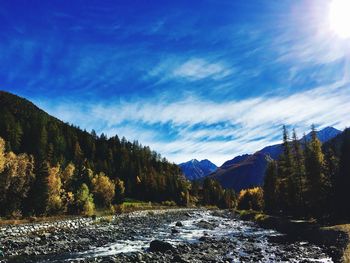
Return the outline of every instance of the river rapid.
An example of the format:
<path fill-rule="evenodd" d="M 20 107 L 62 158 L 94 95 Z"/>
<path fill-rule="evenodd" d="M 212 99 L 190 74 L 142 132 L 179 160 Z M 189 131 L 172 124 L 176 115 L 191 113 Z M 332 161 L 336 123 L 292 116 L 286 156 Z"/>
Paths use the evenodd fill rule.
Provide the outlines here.
<path fill-rule="evenodd" d="M 333 262 L 324 249 L 304 241 L 294 241 L 275 231 L 260 228 L 253 223 L 241 220 L 232 213 L 227 211 L 191 210 L 167 210 L 169 211 L 138 212 L 116 217 L 110 223 L 103 220 L 92 220 L 79 227 L 70 228 L 57 225 L 38 232 L 28 232 L 25 237 L 19 235 L 12 238 L 2 239 L 0 243 L 9 255 L 1 261 L 6 262 Z M 155 240 L 162 241 L 161 246 L 150 249 L 150 243 Z M 162 246 L 168 246 L 168 251 L 163 251 Z"/>

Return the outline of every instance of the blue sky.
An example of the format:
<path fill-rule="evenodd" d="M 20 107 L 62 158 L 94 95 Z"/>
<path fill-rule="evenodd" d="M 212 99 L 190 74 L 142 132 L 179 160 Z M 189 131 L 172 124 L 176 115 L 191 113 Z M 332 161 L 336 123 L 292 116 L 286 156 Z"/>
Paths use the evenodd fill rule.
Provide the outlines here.
<path fill-rule="evenodd" d="M 37 1 L 0 0 L 0 88 L 27 98 L 54 116 L 88 130 L 94 129 L 99 133 L 103 132 L 110 136 L 116 134 L 152 147 L 171 161 L 180 162 L 194 158 L 201 159 L 207 158 L 219 165 L 238 154 L 254 152 L 264 146 L 280 141 L 281 125 L 285 124 L 296 128 L 300 135 L 308 130 L 312 122 L 320 128 L 330 125 L 342 129 L 349 125 L 348 114 L 350 109 L 349 72 L 350 39 L 339 38 L 331 28 L 328 20 L 330 0 L 291 0 L 273 1 L 253 0 L 218 1 L 214 0 L 190 1 Z"/>

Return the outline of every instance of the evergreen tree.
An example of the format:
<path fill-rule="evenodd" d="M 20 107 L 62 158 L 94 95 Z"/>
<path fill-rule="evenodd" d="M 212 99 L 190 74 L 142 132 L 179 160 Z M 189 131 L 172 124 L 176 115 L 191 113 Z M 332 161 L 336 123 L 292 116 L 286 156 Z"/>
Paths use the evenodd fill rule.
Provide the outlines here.
<path fill-rule="evenodd" d="M 277 165 L 276 161 L 271 160 L 268 164 L 266 171 L 263 188 L 264 194 L 265 211 L 269 213 L 273 213 L 277 211 L 278 204 L 277 187 L 278 174 L 277 173 Z"/>
<path fill-rule="evenodd" d="M 36 176 L 34 184 L 32 187 L 31 192 L 32 200 L 33 204 L 34 212 L 37 215 L 44 215 L 46 212 L 48 204 L 49 194 L 48 184 L 49 170 L 49 165 L 48 163 L 45 159 L 44 161 L 42 161 L 37 165 L 38 167 L 35 172 Z"/>
<path fill-rule="evenodd" d="M 43 124 L 41 122 L 39 127 L 41 127 L 39 135 L 37 138 L 38 138 L 37 151 L 38 152 L 37 157 L 38 160 L 47 160 L 47 156 L 48 140 L 48 136 L 46 128 L 47 127 Z"/>
<path fill-rule="evenodd" d="M 124 182 L 118 178 L 115 181 L 115 202 L 116 204 L 120 204 L 123 203 L 125 195 L 125 189 Z"/>
<path fill-rule="evenodd" d="M 324 184 L 324 176 L 323 172 L 324 166 L 324 156 L 321 147 L 321 143 L 317 137 L 317 134 L 314 126 L 312 126 L 311 139 L 306 145 L 305 162 L 305 166 L 307 186 L 307 198 L 306 203 L 308 207 L 310 214 L 316 216 L 320 216 L 322 213 L 322 208 L 324 204 L 325 199 Z"/>
<path fill-rule="evenodd" d="M 283 152 L 279 159 L 278 164 L 279 175 L 278 186 L 278 191 L 277 193 L 279 201 L 279 205 L 280 209 L 286 213 L 293 213 L 296 209 L 296 205 L 297 195 L 296 197 L 297 187 L 296 178 L 295 178 L 293 169 L 294 165 L 292 152 L 289 135 L 286 126 L 283 126 L 283 142 L 282 146 L 283 148 Z"/>
<path fill-rule="evenodd" d="M 296 193 L 295 198 L 296 196 L 295 205 L 297 214 L 303 214 L 304 209 L 304 195 L 305 173 L 304 156 L 303 151 L 301 145 L 297 137 L 295 130 L 293 130 L 293 143 L 292 141 L 293 149 L 293 175 L 294 179 L 293 181 L 296 185 L 295 190 L 296 188 Z"/>
<path fill-rule="evenodd" d="M 231 189 L 227 189 L 223 191 L 225 192 L 224 193 L 223 198 L 221 206 L 222 208 L 231 209 L 235 207 L 236 205 L 236 197 L 234 191 Z"/>
<path fill-rule="evenodd" d="M 330 148 L 326 150 L 325 155 L 325 159 L 324 163 L 325 169 L 325 175 L 326 203 L 326 207 L 325 207 L 329 214 L 332 216 L 336 215 L 337 211 L 338 211 L 337 204 L 337 177 L 339 173 L 339 159 L 335 154 L 333 149 Z"/>
<path fill-rule="evenodd" d="M 206 205 L 214 205 L 219 206 L 221 203 L 223 198 L 224 192 L 224 191 L 221 186 L 217 181 L 212 179 L 208 177 L 207 176 L 204 180 L 203 187 L 203 204 Z"/>

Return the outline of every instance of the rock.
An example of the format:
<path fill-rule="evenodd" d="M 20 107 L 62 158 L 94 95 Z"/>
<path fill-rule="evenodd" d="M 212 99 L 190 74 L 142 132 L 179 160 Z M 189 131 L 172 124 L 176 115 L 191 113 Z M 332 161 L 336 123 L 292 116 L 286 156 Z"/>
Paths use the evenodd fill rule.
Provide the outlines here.
<path fill-rule="evenodd" d="M 163 252 L 171 250 L 174 250 L 174 248 L 170 243 L 158 240 L 155 240 L 150 243 L 150 248 L 148 249 L 152 252 Z"/>
<path fill-rule="evenodd" d="M 214 230 L 215 226 L 212 224 L 204 220 L 200 220 L 202 221 L 199 221 L 196 225 L 201 228 L 212 230 Z"/>
<path fill-rule="evenodd" d="M 171 229 L 172 234 L 176 234 L 180 232 L 178 229 L 174 228 Z"/>
<path fill-rule="evenodd" d="M 47 239 L 52 235 L 50 233 L 46 232 L 45 232 L 41 234 L 41 238 L 43 239 Z"/>
<path fill-rule="evenodd" d="M 137 256 L 138 261 L 143 261 L 143 257 L 142 254 L 138 253 Z"/>
<path fill-rule="evenodd" d="M 204 236 L 203 236 L 199 238 L 199 241 L 204 242 L 208 240 L 208 237 Z"/>
<path fill-rule="evenodd" d="M 185 263 L 189 262 L 187 261 L 183 259 L 182 259 L 180 255 L 175 255 L 172 260 L 174 262 Z"/>
<path fill-rule="evenodd" d="M 182 222 L 178 221 L 176 224 L 177 227 L 182 227 L 183 226 Z"/>

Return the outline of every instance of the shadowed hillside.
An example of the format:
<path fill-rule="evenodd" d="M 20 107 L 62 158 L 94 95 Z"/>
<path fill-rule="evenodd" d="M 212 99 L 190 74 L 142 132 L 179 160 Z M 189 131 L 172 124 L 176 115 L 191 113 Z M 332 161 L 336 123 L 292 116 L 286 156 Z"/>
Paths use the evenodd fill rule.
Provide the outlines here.
<path fill-rule="evenodd" d="M 232 188 L 236 191 L 250 187 L 261 186 L 263 183 L 265 173 L 269 159 L 277 160 L 283 150 L 282 144 L 278 144 L 276 145 L 268 146 L 257 152 L 252 155 L 245 154 L 247 155 L 238 156 L 233 159 L 226 162 L 214 173 L 209 176 L 216 179 L 226 188 Z M 327 127 L 317 132 L 317 136 L 319 137 L 321 142 L 327 142 L 341 133 L 340 131 L 332 127 Z M 311 137 L 310 133 L 300 140 L 302 143 L 306 138 L 307 142 Z"/>

